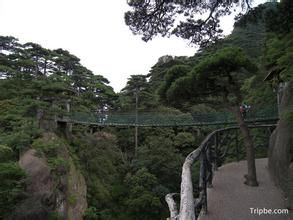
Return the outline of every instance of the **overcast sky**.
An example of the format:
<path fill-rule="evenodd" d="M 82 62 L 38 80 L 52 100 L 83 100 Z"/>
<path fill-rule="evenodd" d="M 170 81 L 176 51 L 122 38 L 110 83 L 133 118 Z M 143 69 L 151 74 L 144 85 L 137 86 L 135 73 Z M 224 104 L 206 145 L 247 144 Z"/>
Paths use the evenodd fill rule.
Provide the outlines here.
<path fill-rule="evenodd" d="M 152 66 L 157 62 L 158 58 L 164 55 L 183 56 L 191 56 L 196 52 L 196 48 L 189 46 L 188 42 L 174 37 L 170 39 L 164 38 L 156 38 L 152 41 L 146 43 L 141 40 L 140 36 L 134 36 L 124 22 L 124 13 L 128 8 L 125 0 L 0 0 L 0 35 L 9 36 L 13 36 L 19 39 L 21 43 L 30 42 L 38 43 L 46 48 L 53 49 L 62 48 L 67 50 L 81 59 L 81 63 L 96 74 L 101 74 L 109 80 L 111 85 L 117 92 L 125 86 L 128 77 L 133 74 L 147 74 Z M 229 33 L 233 27 L 233 17 L 224 19 L 225 33 Z M 258 3 L 266 0 L 255 0 Z"/>

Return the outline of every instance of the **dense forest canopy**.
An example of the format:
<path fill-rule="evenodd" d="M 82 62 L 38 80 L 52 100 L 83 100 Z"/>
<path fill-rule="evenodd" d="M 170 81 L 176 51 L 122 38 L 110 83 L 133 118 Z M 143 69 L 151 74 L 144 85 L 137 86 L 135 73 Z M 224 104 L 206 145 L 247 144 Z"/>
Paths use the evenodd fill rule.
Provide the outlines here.
<path fill-rule="evenodd" d="M 109 81 L 101 75 L 97 75 L 82 65 L 79 58 L 64 49 L 49 50 L 35 43 L 21 43 L 13 36 L 0 36 L 0 218 L 10 218 L 20 219 L 24 216 L 33 219 L 58 219 L 67 216 L 57 204 L 65 204 L 69 207 L 83 200 L 76 194 L 68 196 L 73 167 L 81 173 L 85 180 L 87 208 L 83 214 L 85 219 L 114 219 L 121 220 L 138 219 L 143 220 L 166 219 L 169 214 L 164 198 L 167 193 L 180 191 L 181 169 L 185 156 L 198 146 L 206 135 L 212 128 L 197 129 L 192 127 L 180 128 L 139 128 L 138 133 L 138 148 L 135 155 L 134 129 L 130 128 L 102 128 L 99 132 L 86 125 L 74 125 L 70 139 L 66 139 L 59 133 L 53 135 L 49 125 L 43 127 L 41 122 L 54 117 L 69 116 L 65 105 L 70 103 L 70 112 L 134 112 L 136 107 L 139 113 L 147 111 L 153 112 L 182 114 L 226 111 L 229 105 L 238 106 L 240 102 L 248 103 L 256 111 L 268 106 L 276 106 L 276 95 L 273 90 L 278 82 L 273 81 L 269 83 L 262 81 L 271 69 L 279 68 L 281 81 L 291 80 L 293 74 L 292 51 L 292 1 L 284 1 L 280 4 L 266 4 L 250 10 L 247 15 L 239 17 L 231 35 L 219 40 L 221 31 L 218 25 L 219 17 L 230 12 L 232 6 L 231 1 L 210 1 L 201 5 L 194 1 L 128 1 L 134 10 L 126 14 L 126 21 L 135 33 L 143 34 L 146 41 L 158 34 L 167 35 L 172 34 L 206 45 L 191 57 L 174 57 L 166 55 L 160 58 L 147 75 L 132 75 L 122 91 L 116 94 L 109 85 Z M 27 192 L 30 184 L 28 175 L 18 161 L 31 149 L 36 150 L 38 158 L 42 158 L 47 163 L 51 177 L 55 182 L 52 192 L 36 196 Z M 196 12 L 212 12 L 206 22 L 193 16 Z M 259 131 L 255 131 L 255 145 L 265 145 Z M 187 18 L 176 26 L 172 24 L 176 14 Z M 257 156 L 266 156 L 266 150 L 256 152 Z M 196 175 L 200 165 L 194 164 L 193 169 Z M 198 180 L 195 174 L 193 180 L 196 189 Z M 228 102 L 222 105 L 224 97 L 228 98 Z M 229 162 L 236 158 L 228 158 Z M 238 141 L 243 145 L 243 139 Z"/>

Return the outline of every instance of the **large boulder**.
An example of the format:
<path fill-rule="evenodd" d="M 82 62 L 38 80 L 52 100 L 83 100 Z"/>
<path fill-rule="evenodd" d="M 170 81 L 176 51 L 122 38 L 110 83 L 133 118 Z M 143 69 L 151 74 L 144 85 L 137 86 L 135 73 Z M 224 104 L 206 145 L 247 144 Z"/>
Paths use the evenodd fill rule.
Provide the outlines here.
<path fill-rule="evenodd" d="M 268 163 L 269 171 L 274 181 L 283 191 L 285 196 L 288 200 L 288 208 L 293 209 L 293 143 L 293 127 L 292 122 L 286 117 L 286 113 L 290 110 L 292 111 L 293 103 L 293 79 L 291 81 L 287 83 L 283 91 L 280 108 L 280 119 L 275 130 L 271 136 L 269 150 L 269 159 Z"/>
<path fill-rule="evenodd" d="M 19 162 L 20 167 L 26 172 L 27 176 L 26 188 L 27 198 L 18 204 L 12 217 L 12 219 L 19 220 L 42 220 L 49 219 L 53 215 L 61 217 L 63 219 L 78 220 L 82 220 L 87 207 L 86 192 L 87 192 L 86 183 L 81 173 L 76 167 L 68 151 L 68 145 L 53 133 L 48 132 L 43 134 L 42 138 L 35 140 L 32 146 L 36 149 L 29 149 L 21 155 Z"/>
<path fill-rule="evenodd" d="M 21 155 L 19 162 L 20 167 L 24 170 L 27 175 L 26 188 L 27 198 L 21 202 L 17 205 L 15 210 L 10 218 L 17 220 L 22 220 L 33 219 L 31 220 L 47 219 L 50 213 L 55 207 L 55 196 L 53 192 L 54 186 L 54 181 L 52 177 L 50 167 L 49 167 L 45 158 L 39 157 L 35 149 L 30 149 Z"/>
<path fill-rule="evenodd" d="M 41 194 L 51 192 L 53 189 L 53 182 L 50 169 L 45 158 L 39 157 L 37 154 L 36 150 L 32 149 L 29 149 L 29 150 L 22 154 L 20 158 L 19 163 L 20 167 L 26 172 L 28 176 L 27 191 L 30 194 Z"/>

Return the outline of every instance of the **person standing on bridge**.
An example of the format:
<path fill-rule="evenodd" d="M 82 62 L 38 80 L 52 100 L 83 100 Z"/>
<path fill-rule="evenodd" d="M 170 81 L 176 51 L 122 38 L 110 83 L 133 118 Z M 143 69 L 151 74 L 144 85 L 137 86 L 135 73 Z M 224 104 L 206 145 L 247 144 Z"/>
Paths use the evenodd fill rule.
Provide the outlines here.
<path fill-rule="evenodd" d="M 242 118 L 245 118 L 246 114 L 245 106 L 243 103 L 241 106 L 240 104 L 240 110 L 239 108 Z"/>
<path fill-rule="evenodd" d="M 242 104 L 240 107 L 240 112 L 243 118 L 245 118 L 248 111 L 249 113 L 251 106 L 250 105 Z"/>

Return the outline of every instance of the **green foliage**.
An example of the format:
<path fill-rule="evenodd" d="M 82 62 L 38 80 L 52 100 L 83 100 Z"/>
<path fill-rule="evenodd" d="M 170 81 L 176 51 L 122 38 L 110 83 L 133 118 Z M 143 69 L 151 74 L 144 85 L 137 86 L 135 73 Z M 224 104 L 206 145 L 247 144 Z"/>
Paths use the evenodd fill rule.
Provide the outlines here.
<path fill-rule="evenodd" d="M 137 105 L 137 109 L 150 109 L 154 108 L 157 104 L 156 96 L 153 94 L 148 85 L 147 80 L 147 76 L 143 75 L 130 75 L 132 76 L 128 79 L 126 87 L 122 89 L 121 93 L 120 94 L 119 101 L 120 109 L 124 111 L 126 110 L 129 111 L 135 111 Z"/>
<path fill-rule="evenodd" d="M 174 139 L 174 143 L 176 147 L 183 148 L 189 147 L 193 145 L 195 141 L 195 140 L 194 136 L 191 133 L 187 132 L 181 132 L 177 134 Z"/>
<path fill-rule="evenodd" d="M 57 155 L 58 149 L 60 149 L 63 145 L 64 147 L 64 142 L 59 139 L 55 137 L 53 137 L 48 140 L 43 138 L 36 139 L 32 144 L 32 147 L 38 151 L 39 152 L 46 153 L 44 154 L 50 158 L 58 156 Z"/>
<path fill-rule="evenodd" d="M 252 106 L 252 111 L 256 111 L 258 112 L 262 110 L 264 105 L 266 107 L 271 106 L 273 109 L 277 102 L 276 99 L 276 95 L 271 87 L 268 83 L 263 82 L 266 73 L 262 72 L 261 74 L 255 75 L 245 80 L 241 88 L 241 92 L 246 95 L 245 96 L 243 102 L 246 103 L 250 103 L 248 104 Z"/>
<path fill-rule="evenodd" d="M 75 205 L 77 201 L 77 199 L 75 195 L 70 195 L 67 199 L 68 203 L 71 205 Z"/>
<path fill-rule="evenodd" d="M 195 104 L 197 105 L 193 105 L 190 109 L 190 112 L 194 114 L 210 113 L 215 112 L 215 109 L 207 105 L 203 104 Z M 212 106 L 215 107 L 217 106 Z"/>
<path fill-rule="evenodd" d="M 262 22 L 258 22 L 260 23 L 251 24 L 253 23 L 249 23 L 244 27 L 246 28 L 240 27 L 235 27 L 231 35 L 224 39 L 222 43 L 222 47 L 229 46 L 236 46 L 242 48 L 249 58 L 255 62 L 260 59 L 262 55 L 263 49 L 265 42 L 266 35 L 264 23 Z"/>
<path fill-rule="evenodd" d="M 66 109 L 55 109 L 50 105 L 50 101 L 53 100 L 61 106 L 64 100 L 72 99 L 72 109 L 78 109 L 80 105 L 86 104 L 89 109 L 93 110 L 113 107 L 116 96 L 112 88 L 108 85 L 110 81 L 99 75 L 95 75 L 89 70 L 81 65 L 79 58 L 62 49 L 50 50 L 43 48 L 39 45 L 32 43 L 20 44 L 17 39 L 9 37 L 0 37 L 0 44 L 6 44 L 10 47 L 4 47 L 0 52 L 0 58 L 1 62 L 0 71 L 1 76 L 0 85 L 0 99 L 8 99 L 17 97 L 21 100 L 26 100 L 31 99 L 36 103 L 32 116 L 35 116 L 37 110 L 42 109 L 46 114 L 50 115 L 51 113 L 64 114 Z M 49 104 L 46 108 L 36 101 L 38 100 L 44 104 Z"/>
<path fill-rule="evenodd" d="M 148 82 L 150 89 L 150 91 L 153 91 L 154 93 L 161 87 L 164 82 L 166 74 L 167 74 L 168 70 L 174 66 L 179 65 L 186 65 L 186 59 L 188 59 L 188 57 L 176 57 L 168 56 L 169 55 L 161 57 L 160 57 L 157 63 L 152 67 L 148 76 L 150 77 Z"/>
<path fill-rule="evenodd" d="M 161 87 L 160 87 L 158 92 L 160 96 L 163 100 L 166 100 L 165 96 L 167 89 L 171 86 L 172 82 L 179 78 L 180 77 L 186 76 L 189 71 L 190 71 L 190 67 L 185 65 L 175 65 L 177 66 L 173 66 L 169 69 L 168 69 L 166 74 L 164 78 L 165 78 L 164 82 Z"/>
<path fill-rule="evenodd" d="M 293 66 L 292 62 L 293 52 L 293 32 L 291 32 L 285 35 L 272 34 L 267 41 L 267 45 L 264 58 L 265 58 L 266 63 L 266 67 L 269 69 L 273 67 L 276 68 L 276 67 L 281 70 L 280 77 L 281 81 L 286 81 L 290 80 L 293 76 Z"/>
<path fill-rule="evenodd" d="M 54 171 L 54 175 L 60 176 L 64 176 L 69 170 L 69 163 L 67 159 L 66 147 L 67 145 L 65 141 L 50 133 L 44 133 L 42 138 L 35 139 L 31 146 L 32 148 L 36 149 L 37 153 L 42 157 L 45 157 L 47 160 L 47 162 L 52 171 Z"/>
<path fill-rule="evenodd" d="M 0 161 L 2 162 L 6 162 L 12 159 L 13 154 L 13 150 L 9 147 L 4 145 L 0 145 Z"/>
<path fill-rule="evenodd" d="M 200 103 L 201 100 L 205 99 L 206 101 L 213 96 L 218 98 L 222 97 L 225 98 L 224 103 L 231 105 L 238 105 L 242 100 L 240 91 L 241 85 L 245 79 L 255 73 L 256 67 L 248 58 L 245 54 L 242 49 L 233 47 L 228 47 L 219 50 L 212 54 L 201 59 L 199 63 L 194 68 L 187 76 L 179 78 L 173 82 L 167 91 L 167 99 L 174 104 L 179 102 L 176 100 L 187 101 L 194 103 Z"/>
<path fill-rule="evenodd" d="M 64 158 L 58 157 L 56 158 L 48 158 L 48 163 L 51 169 L 55 170 L 62 167 L 65 170 L 69 170 L 69 166 L 68 161 L 67 162 Z"/>
<path fill-rule="evenodd" d="M 24 173 L 19 167 L 16 163 L 1 163 L 0 165 L 0 169 L 1 171 L 0 176 L 1 180 L 6 179 L 7 179 L 7 183 L 5 180 L 4 182 L 8 187 L 9 183 L 13 183 L 14 181 L 19 179 L 25 176 Z"/>
<path fill-rule="evenodd" d="M 270 8 L 266 11 L 265 18 L 267 29 L 269 31 L 277 33 L 286 34 L 292 31 L 293 25 L 292 26 L 293 14 L 293 5 L 292 1 L 288 0 L 283 0 L 278 4 L 272 4 Z"/>
<path fill-rule="evenodd" d="M 91 208 L 87 210 L 86 219 L 163 219 L 168 216 L 168 212 L 165 206 L 164 199 L 165 194 L 169 192 L 178 192 L 180 184 L 180 175 L 183 158 L 175 144 L 174 140 L 176 136 L 173 129 L 159 129 L 145 128 L 139 130 L 139 145 L 137 158 L 133 158 L 133 129 L 127 129 L 116 130 L 117 137 L 104 132 L 98 132 L 92 135 L 80 136 L 75 137 L 73 144 L 73 149 L 76 153 L 78 157 L 77 162 L 81 164 L 83 172 L 87 182 L 88 198 L 88 203 Z M 182 132 L 178 131 L 178 134 Z"/>
<path fill-rule="evenodd" d="M 242 49 L 234 47 L 229 47 L 221 49 L 218 52 L 212 56 L 207 57 L 204 59 L 195 67 L 194 72 L 204 79 L 205 79 L 210 75 L 215 77 L 218 76 L 224 76 L 235 71 L 239 71 L 241 68 L 245 68 L 248 71 L 254 72 L 255 70 L 255 66 L 249 60 L 245 54 Z M 219 69 L 216 68 L 219 67 Z"/>
<path fill-rule="evenodd" d="M 123 198 L 124 194 L 124 187 L 121 183 L 124 171 L 124 167 L 121 155 L 116 145 L 116 140 L 114 136 L 103 132 L 99 132 L 92 135 L 84 135 L 75 137 L 73 141 L 73 149 L 78 157 L 78 161 L 81 167 L 82 171 L 87 183 L 87 197 L 89 206 L 95 207 L 95 209 L 91 209 L 88 218 L 93 220 L 94 216 L 98 216 L 98 219 L 108 219 L 100 216 L 105 215 L 105 210 L 110 210 L 108 217 L 115 219 L 121 208 L 121 203 L 117 202 Z M 117 193 L 117 189 L 119 189 L 119 193 Z"/>
<path fill-rule="evenodd" d="M 19 200 L 22 198 L 21 194 L 23 193 L 24 189 L 24 182 L 25 174 L 21 168 L 14 162 L 4 162 L 6 163 L 1 162 L 0 165 L 0 178 L 1 182 L 0 187 L 0 217 L 1 219 L 10 214 Z"/>
<path fill-rule="evenodd" d="M 48 220 L 63 220 L 64 218 L 57 213 L 59 212 L 53 211 L 55 212 L 50 212 L 48 218 Z"/>
<path fill-rule="evenodd" d="M 40 130 L 36 128 L 36 127 L 32 120 L 24 117 L 19 116 L 18 113 L 11 113 L 11 115 L 9 115 L 9 111 L 8 110 L 7 114 L 3 114 L 2 117 L 0 115 L 0 121 L 4 122 L 5 123 L 4 127 L 0 128 L 1 133 L 0 134 L 0 144 L 3 144 L 8 146 L 13 150 L 14 154 L 14 158 L 16 158 L 21 151 L 29 147 L 31 143 L 32 143 L 34 138 L 37 138 L 40 134 Z"/>
<path fill-rule="evenodd" d="M 177 182 L 179 185 L 180 179 L 181 165 L 183 161 L 182 155 L 178 154 L 178 151 L 173 142 L 172 139 L 175 138 L 173 134 L 166 136 L 163 135 L 164 133 L 158 136 L 150 134 L 147 136 L 144 142 L 144 145 L 141 146 L 138 151 L 138 158 L 134 161 L 134 165 L 136 169 L 140 169 L 145 167 L 153 174 L 155 174 L 160 181 L 163 186 L 175 190 L 174 186 L 174 182 Z M 164 155 L 164 157 L 161 156 Z"/>
<path fill-rule="evenodd" d="M 156 218 L 160 212 L 161 206 L 160 200 L 153 191 L 153 190 L 158 184 L 157 178 L 155 176 L 148 172 L 148 169 L 143 168 L 139 170 L 133 175 L 127 175 L 125 181 L 128 186 L 129 186 L 130 190 L 129 196 L 125 203 L 128 208 L 127 211 L 132 219 L 137 219 L 148 220 Z"/>
<path fill-rule="evenodd" d="M 261 4 L 254 8 L 253 8 L 243 15 L 244 14 L 239 14 L 236 18 L 236 20 L 234 24 L 234 30 L 237 28 L 247 28 L 248 25 L 254 24 L 263 23 L 264 15 L 265 11 L 274 7 L 272 4 L 268 3 L 266 4 Z"/>
<path fill-rule="evenodd" d="M 90 207 L 86 209 L 85 214 L 85 220 L 97 220 L 98 218 L 97 214 L 95 213 L 97 213 L 97 209 L 94 207 Z"/>

